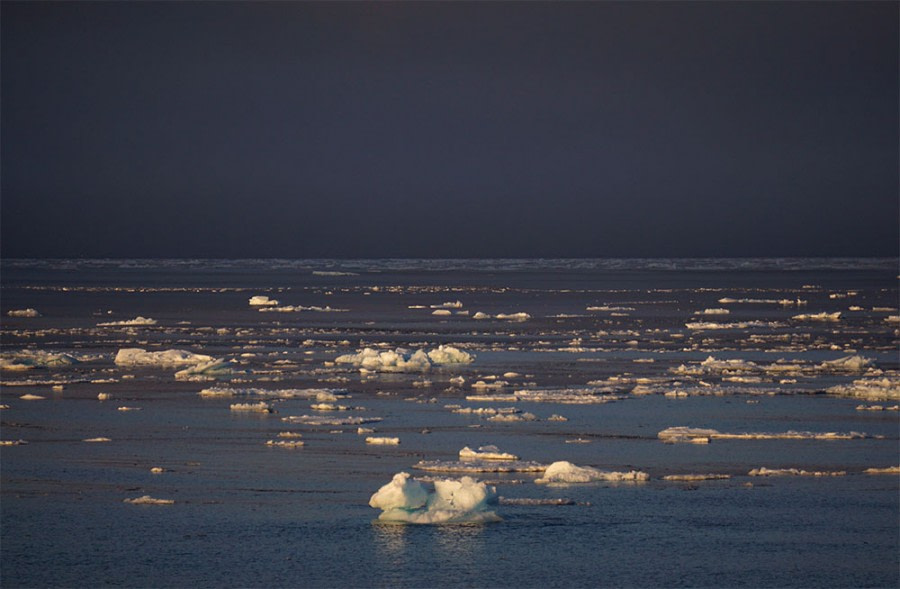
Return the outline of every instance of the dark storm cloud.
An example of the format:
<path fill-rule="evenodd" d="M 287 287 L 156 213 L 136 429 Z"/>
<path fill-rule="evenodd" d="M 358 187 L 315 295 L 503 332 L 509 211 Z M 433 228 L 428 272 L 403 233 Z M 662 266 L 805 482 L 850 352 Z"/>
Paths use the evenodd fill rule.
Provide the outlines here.
<path fill-rule="evenodd" d="M 51 3 L 2 2 L 2 256 L 574 256 L 897 255 L 898 232 L 898 5 L 894 3 Z"/>

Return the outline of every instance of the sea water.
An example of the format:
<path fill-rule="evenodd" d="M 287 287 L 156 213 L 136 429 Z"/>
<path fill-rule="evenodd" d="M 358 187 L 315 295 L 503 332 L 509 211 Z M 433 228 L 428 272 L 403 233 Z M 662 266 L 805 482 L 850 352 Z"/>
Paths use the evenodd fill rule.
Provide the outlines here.
<path fill-rule="evenodd" d="M 424 587 L 429 586 L 526 587 L 620 586 L 631 587 L 895 587 L 900 581 L 898 285 L 896 259 L 674 260 L 3 260 L 2 271 L 0 506 L 0 579 L 4 587 L 85 586 L 168 587 Z M 430 491 L 436 479 L 470 477 L 495 492 L 488 508 L 500 522 L 423 525 L 391 523 L 368 503 L 373 494 L 403 471 Z M 560 461 L 598 475 L 591 482 L 539 484 L 545 468 Z M 459 450 L 493 447 L 519 461 L 460 461 Z M 674 427 L 694 434 L 676 442 L 659 435 Z M 398 444 L 366 444 L 368 438 L 397 438 Z M 378 361 L 354 361 L 367 347 Z M 640 478 L 617 478 L 609 473 L 641 473 Z M 166 503 L 129 503 L 146 496 Z M 268 305 L 250 304 L 252 297 L 268 297 Z"/>

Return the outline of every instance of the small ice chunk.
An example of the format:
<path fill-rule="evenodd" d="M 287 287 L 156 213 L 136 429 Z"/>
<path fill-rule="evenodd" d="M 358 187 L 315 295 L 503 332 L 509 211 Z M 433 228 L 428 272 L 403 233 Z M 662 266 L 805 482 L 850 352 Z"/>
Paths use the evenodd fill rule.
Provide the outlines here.
<path fill-rule="evenodd" d="M 105 437 L 94 437 L 96 438 L 92 438 L 84 439 L 83 442 L 94 443 L 105 443 L 113 441 L 109 438 Z"/>
<path fill-rule="evenodd" d="M 19 309 L 9 310 L 7 315 L 11 317 L 22 318 L 32 318 L 41 316 L 37 310 L 33 308 L 28 308 L 24 309 Z"/>
<path fill-rule="evenodd" d="M 483 460 L 506 461 L 518 461 L 519 457 L 510 453 L 502 452 L 494 445 L 480 446 L 477 451 L 472 449 L 467 446 L 459 451 L 459 458 L 462 460 Z"/>
<path fill-rule="evenodd" d="M 230 410 L 240 412 L 251 412 L 272 413 L 273 409 L 266 402 L 261 401 L 257 403 L 236 403 L 230 405 Z"/>
<path fill-rule="evenodd" d="M 168 367 L 205 365 L 216 360 L 210 356 L 176 349 L 149 352 L 141 348 L 122 348 L 116 353 L 115 364 L 119 366 L 145 366 Z"/>
<path fill-rule="evenodd" d="M 432 315 L 437 316 L 449 316 L 453 313 L 450 310 L 446 309 L 437 309 L 432 312 Z"/>
<path fill-rule="evenodd" d="M 145 495 L 137 498 L 129 499 L 125 499 L 124 502 L 127 503 L 139 505 L 170 505 L 175 503 L 175 500 L 165 499 L 160 499 L 154 498 L 149 495 Z"/>
<path fill-rule="evenodd" d="M 531 315 L 527 313 L 523 312 L 514 313 L 506 314 L 503 313 L 495 315 L 496 320 L 497 319 L 516 322 L 523 322 L 531 319 Z"/>
<path fill-rule="evenodd" d="M 399 445 L 401 440 L 397 437 L 372 437 L 370 436 L 365 439 L 366 444 L 379 445 Z"/>
<path fill-rule="evenodd" d="M 153 474 L 160 474 L 166 471 L 165 470 L 165 469 L 161 467 L 152 467 L 149 471 Z"/>
<path fill-rule="evenodd" d="M 42 400 L 46 398 L 44 397 L 39 395 L 31 394 L 24 394 L 19 397 L 20 399 L 25 400 Z"/>
<path fill-rule="evenodd" d="M 864 471 L 865 474 L 875 475 L 886 474 L 900 474 L 900 466 L 890 466 L 892 467 L 878 468 L 869 468 Z"/>
<path fill-rule="evenodd" d="M 296 448 L 304 446 L 304 442 L 300 440 L 268 440 L 265 445 L 287 448 Z"/>
<path fill-rule="evenodd" d="M 822 312 L 817 314 L 801 314 L 793 316 L 792 319 L 798 321 L 827 321 L 831 322 L 840 320 L 841 312 L 834 312 L 832 313 Z"/>
<path fill-rule="evenodd" d="M 275 306 L 279 305 L 279 300 L 271 299 L 267 296 L 263 295 L 254 295 L 249 300 L 249 306 Z"/>

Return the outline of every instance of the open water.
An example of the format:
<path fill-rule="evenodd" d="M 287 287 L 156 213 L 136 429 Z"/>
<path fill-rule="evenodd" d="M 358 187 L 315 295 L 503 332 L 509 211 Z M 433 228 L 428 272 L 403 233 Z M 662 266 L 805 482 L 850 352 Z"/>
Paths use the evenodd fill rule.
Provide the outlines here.
<path fill-rule="evenodd" d="M 897 260 L 847 259 L 690 260 L 6 260 L 2 262 L 0 428 L 0 582 L 5 587 L 894 587 L 900 585 L 900 460 Z M 399 471 L 422 477 L 461 477 L 458 450 L 488 445 L 544 466 L 561 460 L 609 473 L 643 472 L 645 480 L 536 485 L 540 472 L 494 472 L 489 465 L 471 475 L 495 487 L 500 499 L 491 508 L 503 521 L 487 524 L 403 525 L 381 522 L 368 498 Z M 129 364 L 120 349 L 175 350 L 213 357 L 217 362 Z M 449 344 L 471 362 L 415 364 L 412 353 Z M 351 355 L 399 350 L 407 365 L 353 364 Z M 231 405 L 263 402 L 272 412 L 233 411 Z M 367 436 L 399 437 L 399 445 L 367 445 Z M 145 505 L 125 502 L 143 496 L 174 502 Z M 279 301 L 267 307 L 249 305 L 255 295 Z M 303 440 L 303 447 L 268 445 L 268 441 Z M 323 398 L 346 409 L 313 409 Z"/>

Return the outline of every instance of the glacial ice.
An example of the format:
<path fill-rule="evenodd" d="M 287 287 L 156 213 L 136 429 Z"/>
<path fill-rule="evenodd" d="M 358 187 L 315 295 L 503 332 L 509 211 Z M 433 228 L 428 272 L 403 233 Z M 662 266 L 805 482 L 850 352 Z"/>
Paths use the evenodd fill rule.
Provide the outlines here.
<path fill-rule="evenodd" d="M 370 498 L 369 505 L 374 508 L 383 510 L 378 520 L 392 522 L 416 524 L 467 523 L 483 523 L 500 521 L 499 517 L 488 506 L 497 500 L 496 489 L 466 476 L 459 479 L 434 480 L 434 492 L 430 492 L 418 481 L 411 479 L 408 473 L 402 472 L 395 475 L 390 483 L 383 486 Z"/>
<path fill-rule="evenodd" d="M 600 481 L 645 481 L 649 479 L 649 474 L 639 471 L 619 472 L 603 471 L 590 467 L 579 467 L 567 461 L 557 461 L 547 467 L 542 476 L 534 481 L 539 484 L 557 484 L 584 483 Z"/>
<path fill-rule="evenodd" d="M 368 347 L 357 353 L 339 356 L 334 360 L 335 364 L 347 364 L 371 371 L 386 372 L 421 372 L 430 370 L 432 366 L 470 363 L 474 361 L 474 357 L 468 353 L 448 345 L 443 345 L 428 351 L 421 349 L 412 353 L 408 350 L 401 348 L 385 351 L 379 351 Z"/>

